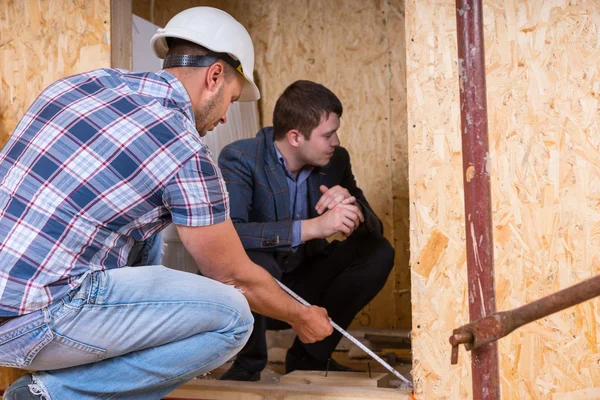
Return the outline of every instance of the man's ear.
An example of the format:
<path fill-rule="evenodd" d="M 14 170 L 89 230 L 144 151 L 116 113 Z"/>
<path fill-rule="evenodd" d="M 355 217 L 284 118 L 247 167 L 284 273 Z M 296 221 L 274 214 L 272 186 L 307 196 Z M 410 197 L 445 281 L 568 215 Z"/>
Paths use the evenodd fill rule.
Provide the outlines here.
<path fill-rule="evenodd" d="M 295 147 L 299 146 L 302 134 L 301 132 L 295 129 L 293 129 L 288 131 L 286 137 L 291 146 Z"/>
<path fill-rule="evenodd" d="M 205 80 L 206 85 L 207 89 L 211 92 L 217 92 L 223 83 L 225 79 L 225 67 L 219 59 L 207 69 Z"/>

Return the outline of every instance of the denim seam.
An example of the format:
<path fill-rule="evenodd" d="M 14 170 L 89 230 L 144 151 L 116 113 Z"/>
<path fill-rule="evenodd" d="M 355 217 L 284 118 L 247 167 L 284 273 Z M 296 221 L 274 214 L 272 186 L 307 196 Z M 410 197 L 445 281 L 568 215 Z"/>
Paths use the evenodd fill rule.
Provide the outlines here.
<path fill-rule="evenodd" d="M 76 340 L 64 335 L 61 335 L 53 331 L 51 332 L 55 335 L 54 342 L 69 348 L 87 353 L 95 357 L 99 360 L 105 359 L 106 354 L 106 349 L 99 347 L 90 345 L 86 343 Z"/>
<path fill-rule="evenodd" d="M 161 305 L 178 304 L 176 305 L 187 304 L 210 305 L 226 310 L 235 314 L 239 319 L 242 314 L 236 309 L 227 306 L 217 302 L 207 301 L 161 301 L 159 302 L 136 302 L 126 303 L 104 304 L 94 304 L 86 303 L 81 305 L 81 308 L 102 308 L 125 307 L 143 305 Z"/>
<path fill-rule="evenodd" d="M 16 339 L 37 329 L 38 329 L 44 325 L 48 325 L 42 320 L 40 320 L 25 326 L 21 328 L 7 334 L 1 337 L 3 339 L 0 343 L 0 345 Z"/>
<path fill-rule="evenodd" d="M 30 351 L 25 360 L 25 362 L 27 366 L 31 364 L 31 362 L 43 347 L 44 347 L 50 343 L 53 339 L 54 334 L 48 326 L 46 324 L 46 328 L 45 332 L 48 334 L 44 335 L 44 339 L 39 343 Z"/>
<path fill-rule="evenodd" d="M 20 368 L 25 368 L 30 365 L 31 362 L 43 347 L 44 347 L 53 340 L 54 334 L 48 326 L 47 324 L 43 324 L 35 328 L 30 330 L 10 339 L 15 340 L 24 335 L 31 332 L 36 329 L 44 328 L 44 336 L 42 340 L 34 347 L 28 352 L 22 363 L 13 363 L 3 362 L 2 365 Z"/>

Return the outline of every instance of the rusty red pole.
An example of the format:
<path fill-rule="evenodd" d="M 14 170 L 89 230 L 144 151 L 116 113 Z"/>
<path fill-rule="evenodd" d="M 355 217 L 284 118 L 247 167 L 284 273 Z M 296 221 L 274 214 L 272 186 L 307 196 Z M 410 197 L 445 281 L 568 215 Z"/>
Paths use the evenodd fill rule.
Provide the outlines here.
<path fill-rule="evenodd" d="M 487 110 L 482 8 L 482 0 L 456 0 L 458 64 L 460 91 L 465 210 L 469 305 L 470 320 L 475 321 L 492 314 L 496 311 L 495 300 L 493 253 L 493 236 L 491 210 L 490 165 L 488 143 Z M 472 351 L 472 369 L 473 399 L 500 399 L 497 345 L 495 341 Z"/>

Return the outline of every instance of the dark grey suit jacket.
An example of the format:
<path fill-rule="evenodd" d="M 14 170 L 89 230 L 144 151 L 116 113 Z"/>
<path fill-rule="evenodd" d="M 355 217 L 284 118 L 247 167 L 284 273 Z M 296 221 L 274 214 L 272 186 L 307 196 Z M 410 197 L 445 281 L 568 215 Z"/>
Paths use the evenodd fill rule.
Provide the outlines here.
<path fill-rule="evenodd" d="M 258 132 L 255 138 L 239 140 L 227 146 L 221 151 L 218 162 L 226 182 L 230 197 L 232 221 L 246 250 L 279 251 L 291 251 L 292 229 L 293 221 L 290 214 L 289 191 L 284 168 L 278 160 L 273 143 L 273 127 L 267 127 Z M 318 217 L 315 206 L 321 196 L 320 185 L 331 187 L 339 185 L 347 189 L 358 201 L 365 217 L 365 221 L 352 235 L 357 235 L 376 232 L 383 235 L 382 223 L 375 214 L 357 185 L 351 169 L 350 158 L 346 149 L 338 146 L 328 166 L 314 169 L 308 179 L 308 190 L 309 218 Z M 322 254 L 327 244 L 325 239 L 316 239 L 306 243 L 305 255 L 309 257 Z"/>

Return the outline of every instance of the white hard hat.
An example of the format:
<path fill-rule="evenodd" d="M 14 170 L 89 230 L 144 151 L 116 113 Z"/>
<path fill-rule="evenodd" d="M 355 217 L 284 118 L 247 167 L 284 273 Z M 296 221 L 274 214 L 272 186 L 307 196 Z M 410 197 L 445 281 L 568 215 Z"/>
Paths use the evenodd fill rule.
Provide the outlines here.
<path fill-rule="evenodd" d="M 260 99 L 260 94 L 253 77 L 254 63 L 254 50 L 251 38 L 246 29 L 228 13 L 212 7 L 195 7 L 180 12 L 171 19 L 164 28 L 159 28 L 151 40 L 151 44 L 157 57 L 164 59 L 168 50 L 167 38 L 180 38 L 197 44 L 213 52 L 229 54 L 234 60 L 239 61 L 241 65 L 236 69 L 245 77 L 245 83 L 242 89 L 239 101 L 254 101 Z"/>

